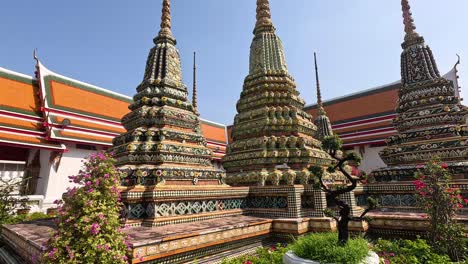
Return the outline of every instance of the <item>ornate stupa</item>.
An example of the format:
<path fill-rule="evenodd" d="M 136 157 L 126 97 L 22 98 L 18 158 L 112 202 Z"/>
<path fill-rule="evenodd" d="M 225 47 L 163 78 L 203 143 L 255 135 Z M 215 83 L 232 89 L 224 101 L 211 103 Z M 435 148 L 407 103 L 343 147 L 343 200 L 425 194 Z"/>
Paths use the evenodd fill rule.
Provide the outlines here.
<path fill-rule="evenodd" d="M 314 57 L 315 73 L 316 81 L 317 103 L 317 116 L 314 121 L 314 123 L 317 127 L 317 131 L 316 138 L 320 140 L 328 136 L 332 136 L 334 134 L 333 133 L 330 120 L 323 106 L 320 88 L 320 84 L 318 70 L 318 68 L 316 54 L 314 51 Z"/>
<path fill-rule="evenodd" d="M 402 8 L 406 35 L 402 44 L 403 51 L 401 55 L 401 86 L 397 108 L 397 115 L 393 123 L 398 132 L 398 134 L 387 139 L 388 146 L 379 154 L 388 167 L 383 168 L 373 172 L 376 181 L 398 181 L 411 179 L 417 167 L 436 157 L 447 163 L 456 178 L 468 178 L 468 108 L 461 104 L 458 89 L 451 81 L 441 77 L 431 50 L 425 43 L 424 38 L 417 33 L 408 0 L 402 0 Z"/>
<path fill-rule="evenodd" d="M 162 14 L 159 34 L 154 39 L 155 46 L 150 50 L 147 60 L 143 81 L 136 89 L 137 93 L 133 98 L 134 102 L 128 108 L 132 111 L 122 118 L 122 123 L 127 132 L 115 138 L 113 142 L 117 164 L 123 171 L 126 178 L 123 185 L 221 185 L 225 174 L 217 169 L 211 164 L 212 151 L 207 148 L 206 141 L 201 132 L 200 118 L 196 107 L 196 102 L 187 101 L 188 93 L 187 87 L 182 81 L 181 65 L 179 53 L 176 47 L 176 41 L 171 31 L 170 0 L 163 0 Z M 194 84 L 194 97 L 196 101 L 196 93 Z"/>
<path fill-rule="evenodd" d="M 311 174 L 306 169 L 311 165 L 321 165 L 326 166 L 331 162 L 329 155 L 320 149 L 322 143 L 314 137 L 318 129 L 314 124 L 311 116 L 303 110 L 304 100 L 300 98 L 293 79 L 288 72 L 281 40 L 277 37 L 271 18 L 269 0 L 257 0 L 256 24 L 253 32 L 254 36 L 250 49 L 250 61 L 249 74 L 245 79 L 240 98 L 237 104 L 237 113 L 232 130 L 232 141 L 223 160 L 223 165 L 227 173 L 227 183 L 235 185 L 260 184 L 292 184 L 296 182 L 307 183 Z"/>

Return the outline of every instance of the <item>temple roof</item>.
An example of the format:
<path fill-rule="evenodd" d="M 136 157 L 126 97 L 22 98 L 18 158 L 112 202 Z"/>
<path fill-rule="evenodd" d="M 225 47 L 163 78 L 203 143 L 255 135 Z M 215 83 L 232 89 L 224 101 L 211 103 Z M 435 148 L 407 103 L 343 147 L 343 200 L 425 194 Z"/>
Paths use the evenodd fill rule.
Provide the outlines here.
<path fill-rule="evenodd" d="M 112 145 L 112 139 L 125 131 L 120 122 L 120 117 L 129 112 L 128 106 L 133 101 L 131 97 L 55 73 L 39 62 L 37 66 L 38 79 L 33 77 L 2 68 L 0 68 L 0 144 L 27 147 L 36 147 L 50 149 L 66 150 L 66 146 L 62 143 L 70 142 L 81 144 L 99 145 L 107 147 Z M 226 129 L 224 125 L 202 119 L 202 130 L 208 142 L 208 147 L 214 151 L 213 158 L 220 159 L 224 154 L 227 141 Z"/>
<path fill-rule="evenodd" d="M 15 72 L 0 67 L 0 144 L 31 148 L 41 148 L 58 150 L 62 150 L 66 147 L 61 144 L 48 141 L 46 132 L 43 126 L 43 116 L 40 110 L 40 99 L 37 95 L 39 91 L 37 83 L 32 77 Z"/>
<path fill-rule="evenodd" d="M 89 84 L 66 77 L 52 72 L 39 62 L 37 66 L 37 71 L 41 93 L 44 99 L 42 109 L 44 115 L 48 133 L 51 140 L 93 144 L 108 146 L 114 137 L 124 132 L 120 122 L 120 118 L 129 111 L 128 106 L 132 101 L 131 97 L 126 96 Z"/>

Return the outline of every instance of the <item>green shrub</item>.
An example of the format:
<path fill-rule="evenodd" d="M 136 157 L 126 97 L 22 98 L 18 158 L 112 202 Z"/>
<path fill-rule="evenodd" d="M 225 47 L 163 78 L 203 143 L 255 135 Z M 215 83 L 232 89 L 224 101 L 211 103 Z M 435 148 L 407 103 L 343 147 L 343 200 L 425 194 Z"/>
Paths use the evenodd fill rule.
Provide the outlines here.
<path fill-rule="evenodd" d="M 44 213 L 40 212 L 33 212 L 35 213 L 24 215 L 17 215 L 15 219 L 16 223 L 27 221 L 31 221 L 50 218 L 52 217 Z"/>
<path fill-rule="evenodd" d="M 296 255 L 302 258 L 312 260 L 323 263 L 336 263 L 357 264 L 361 261 L 368 255 L 369 249 L 367 241 L 362 238 L 355 238 L 351 239 L 343 246 L 339 245 L 338 240 L 338 233 L 313 233 L 297 240 L 291 247 L 291 248 Z"/>
<path fill-rule="evenodd" d="M 31 214 L 23 214 L 25 215 L 20 214 L 16 215 L 12 215 L 9 219 L 5 220 L 6 221 L 2 224 L 16 224 L 21 222 L 30 221 L 36 220 L 43 219 L 51 218 L 51 216 L 41 212 L 35 212 Z"/>
<path fill-rule="evenodd" d="M 436 254 L 428 243 L 423 239 L 418 238 L 415 240 L 396 240 L 392 241 L 380 239 L 377 242 L 374 247 L 374 250 L 380 257 L 384 259 L 383 263 L 400 264 L 405 264 L 409 263 L 416 264 L 442 264 L 451 263 L 450 258 L 446 255 L 440 255 Z"/>
<path fill-rule="evenodd" d="M 11 224 L 15 217 L 15 213 L 17 209 L 24 209 L 28 208 L 28 198 L 24 196 L 19 196 L 15 194 L 17 190 L 21 188 L 23 183 L 25 179 L 22 181 L 7 179 L 0 177 L 0 225 L 5 224 Z"/>
<path fill-rule="evenodd" d="M 224 259 L 220 264 L 282 264 L 282 257 L 289 249 L 288 247 L 284 247 L 280 244 L 276 244 L 278 245 L 268 248 L 266 247 L 257 249 L 256 254 L 252 255 L 247 255 L 231 259 Z"/>

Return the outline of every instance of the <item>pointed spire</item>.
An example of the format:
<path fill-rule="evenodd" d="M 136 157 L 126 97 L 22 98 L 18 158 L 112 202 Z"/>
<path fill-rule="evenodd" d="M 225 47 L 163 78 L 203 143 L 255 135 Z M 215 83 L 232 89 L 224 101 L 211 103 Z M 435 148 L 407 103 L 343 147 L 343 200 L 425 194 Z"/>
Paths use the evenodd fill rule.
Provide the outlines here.
<path fill-rule="evenodd" d="M 413 19 L 408 0 L 402 0 L 401 2 L 403 14 L 403 21 L 405 28 L 405 33 L 406 33 L 405 37 L 405 41 L 415 40 L 416 39 L 420 37 L 420 35 L 415 31 L 416 27 L 414 23 L 414 19 Z"/>
<path fill-rule="evenodd" d="M 269 0 L 257 0 L 256 19 L 256 23 L 254 31 L 254 34 L 258 32 L 263 29 L 273 29 L 273 25 L 271 17 L 271 13 Z"/>
<path fill-rule="evenodd" d="M 321 95 L 319 77 L 317 61 L 316 54 L 314 51 L 315 74 L 316 78 L 317 102 L 318 112 L 318 115 L 322 115 L 326 114 L 326 113 L 323 107 Z"/>
<path fill-rule="evenodd" d="M 317 127 L 317 131 L 316 135 L 317 139 L 321 140 L 326 137 L 329 136 L 333 135 L 332 126 L 331 128 L 331 123 L 327 115 L 323 106 L 321 95 L 319 77 L 317 60 L 315 51 L 314 53 L 314 57 L 315 71 L 316 80 L 317 100 L 317 116 L 314 122 L 314 123 Z"/>
<path fill-rule="evenodd" d="M 197 98 L 196 81 L 196 52 L 194 52 L 193 57 L 193 88 L 192 99 L 192 103 L 194 110 L 194 112 L 198 113 L 197 104 Z"/>
<path fill-rule="evenodd" d="M 170 0 L 163 0 L 162 5 L 161 21 L 159 35 L 154 39 L 155 43 L 158 39 L 166 38 L 174 40 L 171 30 L 171 17 L 170 4 Z"/>

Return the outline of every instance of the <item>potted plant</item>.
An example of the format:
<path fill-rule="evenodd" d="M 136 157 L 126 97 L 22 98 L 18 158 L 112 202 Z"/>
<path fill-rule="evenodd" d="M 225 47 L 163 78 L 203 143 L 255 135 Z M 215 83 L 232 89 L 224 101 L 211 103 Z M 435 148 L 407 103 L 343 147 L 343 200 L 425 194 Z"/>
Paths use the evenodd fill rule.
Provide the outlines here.
<path fill-rule="evenodd" d="M 337 222 L 338 234 L 331 233 L 322 237 L 318 235 L 312 235 L 312 239 L 299 240 L 296 246 L 284 256 L 283 263 L 291 264 L 308 263 L 312 264 L 319 263 L 354 263 L 359 264 L 363 263 L 368 264 L 379 263 L 379 257 L 373 252 L 368 250 L 367 241 L 354 239 L 350 242 L 348 225 L 350 221 L 365 221 L 365 215 L 371 210 L 377 208 L 377 201 L 369 196 L 368 201 L 368 207 L 357 217 L 351 215 L 351 205 L 342 198 L 345 193 L 353 192 L 359 182 L 365 182 L 367 179 L 367 175 L 363 174 L 359 176 L 351 175 L 346 166 L 350 163 L 356 165 L 360 165 L 361 157 L 355 153 L 344 153 L 341 151 L 342 145 L 342 141 L 337 134 L 323 138 L 322 143 L 322 147 L 335 161 L 327 168 L 327 172 L 333 174 L 339 172 L 347 179 L 341 184 L 326 184 L 324 181 L 325 172 L 323 168 L 318 166 L 313 166 L 309 168 L 310 172 L 315 176 L 316 186 L 327 194 L 330 198 L 338 207 L 338 215 L 336 215 L 330 210 L 325 210 L 324 214 L 332 218 Z M 353 255 L 348 259 L 340 259 L 343 257 L 357 249 L 360 254 Z M 329 252 L 335 252 L 331 256 L 327 257 Z M 311 253 L 315 247 L 316 250 L 314 254 Z M 316 244 L 316 242 L 323 240 L 322 243 Z"/>

